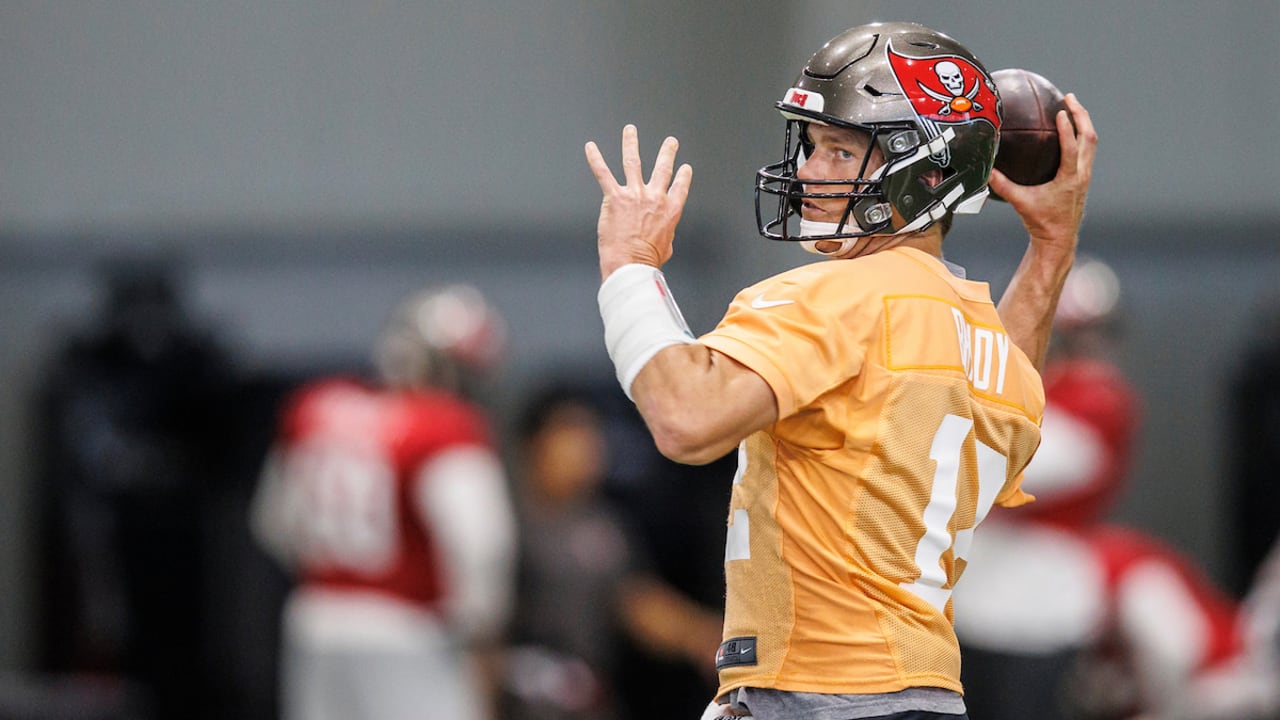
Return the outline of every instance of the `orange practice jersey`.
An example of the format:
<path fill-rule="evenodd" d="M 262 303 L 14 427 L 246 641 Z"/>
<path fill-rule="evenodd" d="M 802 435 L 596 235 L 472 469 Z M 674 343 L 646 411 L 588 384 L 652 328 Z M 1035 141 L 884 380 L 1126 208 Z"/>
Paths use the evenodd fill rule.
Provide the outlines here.
<path fill-rule="evenodd" d="M 780 420 L 742 442 L 730 506 L 726 559 L 727 590 L 725 640 L 717 656 L 722 693 L 744 686 L 822 693 L 884 693 L 920 685 L 961 691 L 959 648 L 952 628 L 951 589 L 962 574 L 973 531 L 994 503 L 1011 507 L 1031 500 L 1020 488 L 1021 473 L 1037 448 L 1044 398 L 1040 377 L 1027 357 L 1008 339 L 985 284 L 956 278 L 938 259 L 914 249 L 896 248 L 854 260 L 823 261 L 782 273 L 740 292 L 719 325 L 699 341 L 737 360 L 760 375 L 775 391 Z"/>

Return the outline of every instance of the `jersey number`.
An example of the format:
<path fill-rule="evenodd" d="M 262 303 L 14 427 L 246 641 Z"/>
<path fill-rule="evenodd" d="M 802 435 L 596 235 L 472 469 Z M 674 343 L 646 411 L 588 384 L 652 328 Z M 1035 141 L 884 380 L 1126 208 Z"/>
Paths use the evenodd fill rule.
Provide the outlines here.
<path fill-rule="evenodd" d="M 964 443 L 973 428 L 973 420 L 948 413 L 944 418 L 932 440 L 928 456 L 935 464 L 930 500 L 923 513 L 925 532 L 916 545 L 914 559 L 920 573 L 918 579 L 900 584 L 903 588 L 930 603 L 942 613 L 951 594 L 950 581 L 940 562 L 949 548 L 957 559 L 965 558 L 971 546 L 974 528 L 958 530 L 953 538 L 948 528 L 957 509 L 957 495 Z M 1004 483 L 1007 472 L 1007 458 L 975 438 L 979 492 L 975 512 L 974 529 L 986 517 Z M 725 561 L 750 559 L 750 534 L 749 517 L 746 509 L 736 509 L 728 528 Z M 738 470 L 733 482 L 740 482 L 745 471 L 746 459 L 745 446 L 739 446 Z"/>
<path fill-rule="evenodd" d="M 979 490 L 973 527 L 957 531 L 953 540 L 948 528 L 957 508 L 957 495 L 963 446 L 973 426 L 973 420 L 948 413 L 944 418 L 932 440 L 929 457 L 936 463 L 930 498 L 923 515 L 925 530 L 915 549 L 915 563 L 920 572 L 918 579 L 900 585 L 943 612 L 952 590 L 946 586 L 955 578 L 948 578 L 941 562 L 946 551 L 951 548 L 956 559 L 965 559 L 971 546 L 974 529 L 987 515 L 1004 483 L 1007 471 L 1007 458 L 975 438 Z"/>
<path fill-rule="evenodd" d="M 387 464 L 376 459 L 345 452 L 322 449 L 307 449 L 294 452 L 286 469 L 289 492 L 296 494 L 294 520 L 300 532 L 302 557 L 309 564 L 333 565 L 351 570 L 371 572 L 381 569 L 392 557 L 395 536 L 394 501 L 395 486 L 393 473 Z"/>

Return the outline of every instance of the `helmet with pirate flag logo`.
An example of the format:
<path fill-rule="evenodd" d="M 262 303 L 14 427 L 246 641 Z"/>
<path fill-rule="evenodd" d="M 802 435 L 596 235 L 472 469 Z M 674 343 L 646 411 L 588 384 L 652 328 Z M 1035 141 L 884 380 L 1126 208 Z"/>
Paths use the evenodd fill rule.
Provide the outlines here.
<path fill-rule="evenodd" d="M 915 23 L 873 23 L 849 29 L 829 41 L 809 60 L 794 85 L 776 105 L 788 121 L 783 161 L 761 168 L 756 175 L 756 208 L 759 232 L 769 239 L 805 241 L 810 250 L 815 240 L 846 240 L 872 235 L 905 234 L 920 231 L 952 214 L 979 212 L 987 196 L 987 186 L 997 149 L 1001 120 L 1000 99 L 989 73 L 971 52 L 948 36 Z M 795 175 L 812 148 L 806 131 L 810 123 L 847 128 L 867 133 L 886 161 L 879 168 L 868 168 L 865 158 L 859 178 L 800 180 Z M 811 222 L 800 217 L 800 206 L 808 198 L 847 198 L 848 204 L 839 222 Z"/>

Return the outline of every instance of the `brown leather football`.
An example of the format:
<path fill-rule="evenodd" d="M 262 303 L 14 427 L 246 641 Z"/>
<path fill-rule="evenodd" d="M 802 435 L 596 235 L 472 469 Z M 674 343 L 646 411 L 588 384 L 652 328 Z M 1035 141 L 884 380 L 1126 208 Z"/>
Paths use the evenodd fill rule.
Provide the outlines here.
<path fill-rule="evenodd" d="M 998 149 L 994 165 L 1013 181 L 1023 185 L 1038 185 L 1049 181 L 1056 175 L 1060 159 L 1060 146 L 1055 118 L 1058 111 L 1066 108 L 1064 94 L 1048 80 L 1039 74 L 1023 69 L 1014 68 L 995 71 L 991 74 L 1001 98 L 1002 118 Z"/>

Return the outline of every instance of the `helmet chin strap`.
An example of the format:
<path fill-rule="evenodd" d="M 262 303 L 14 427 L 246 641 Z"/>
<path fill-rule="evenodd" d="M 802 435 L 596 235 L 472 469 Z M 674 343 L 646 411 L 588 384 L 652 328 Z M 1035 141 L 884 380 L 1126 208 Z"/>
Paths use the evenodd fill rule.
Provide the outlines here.
<path fill-rule="evenodd" d="M 807 252 L 825 256 L 841 255 L 854 248 L 860 240 L 864 240 L 866 236 L 844 238 L 837 240 L 806 240 L 799 243 Z M 799 235 L 803 237 L 829 235 L 838 233 L 840 229 L 839 224 L 826 222 L 813 221 L 801 219 L 799 226 Z M 820 250 L 817 246 L 817 242 L 840 242 L 839 248 L 829 251 Z"/>

